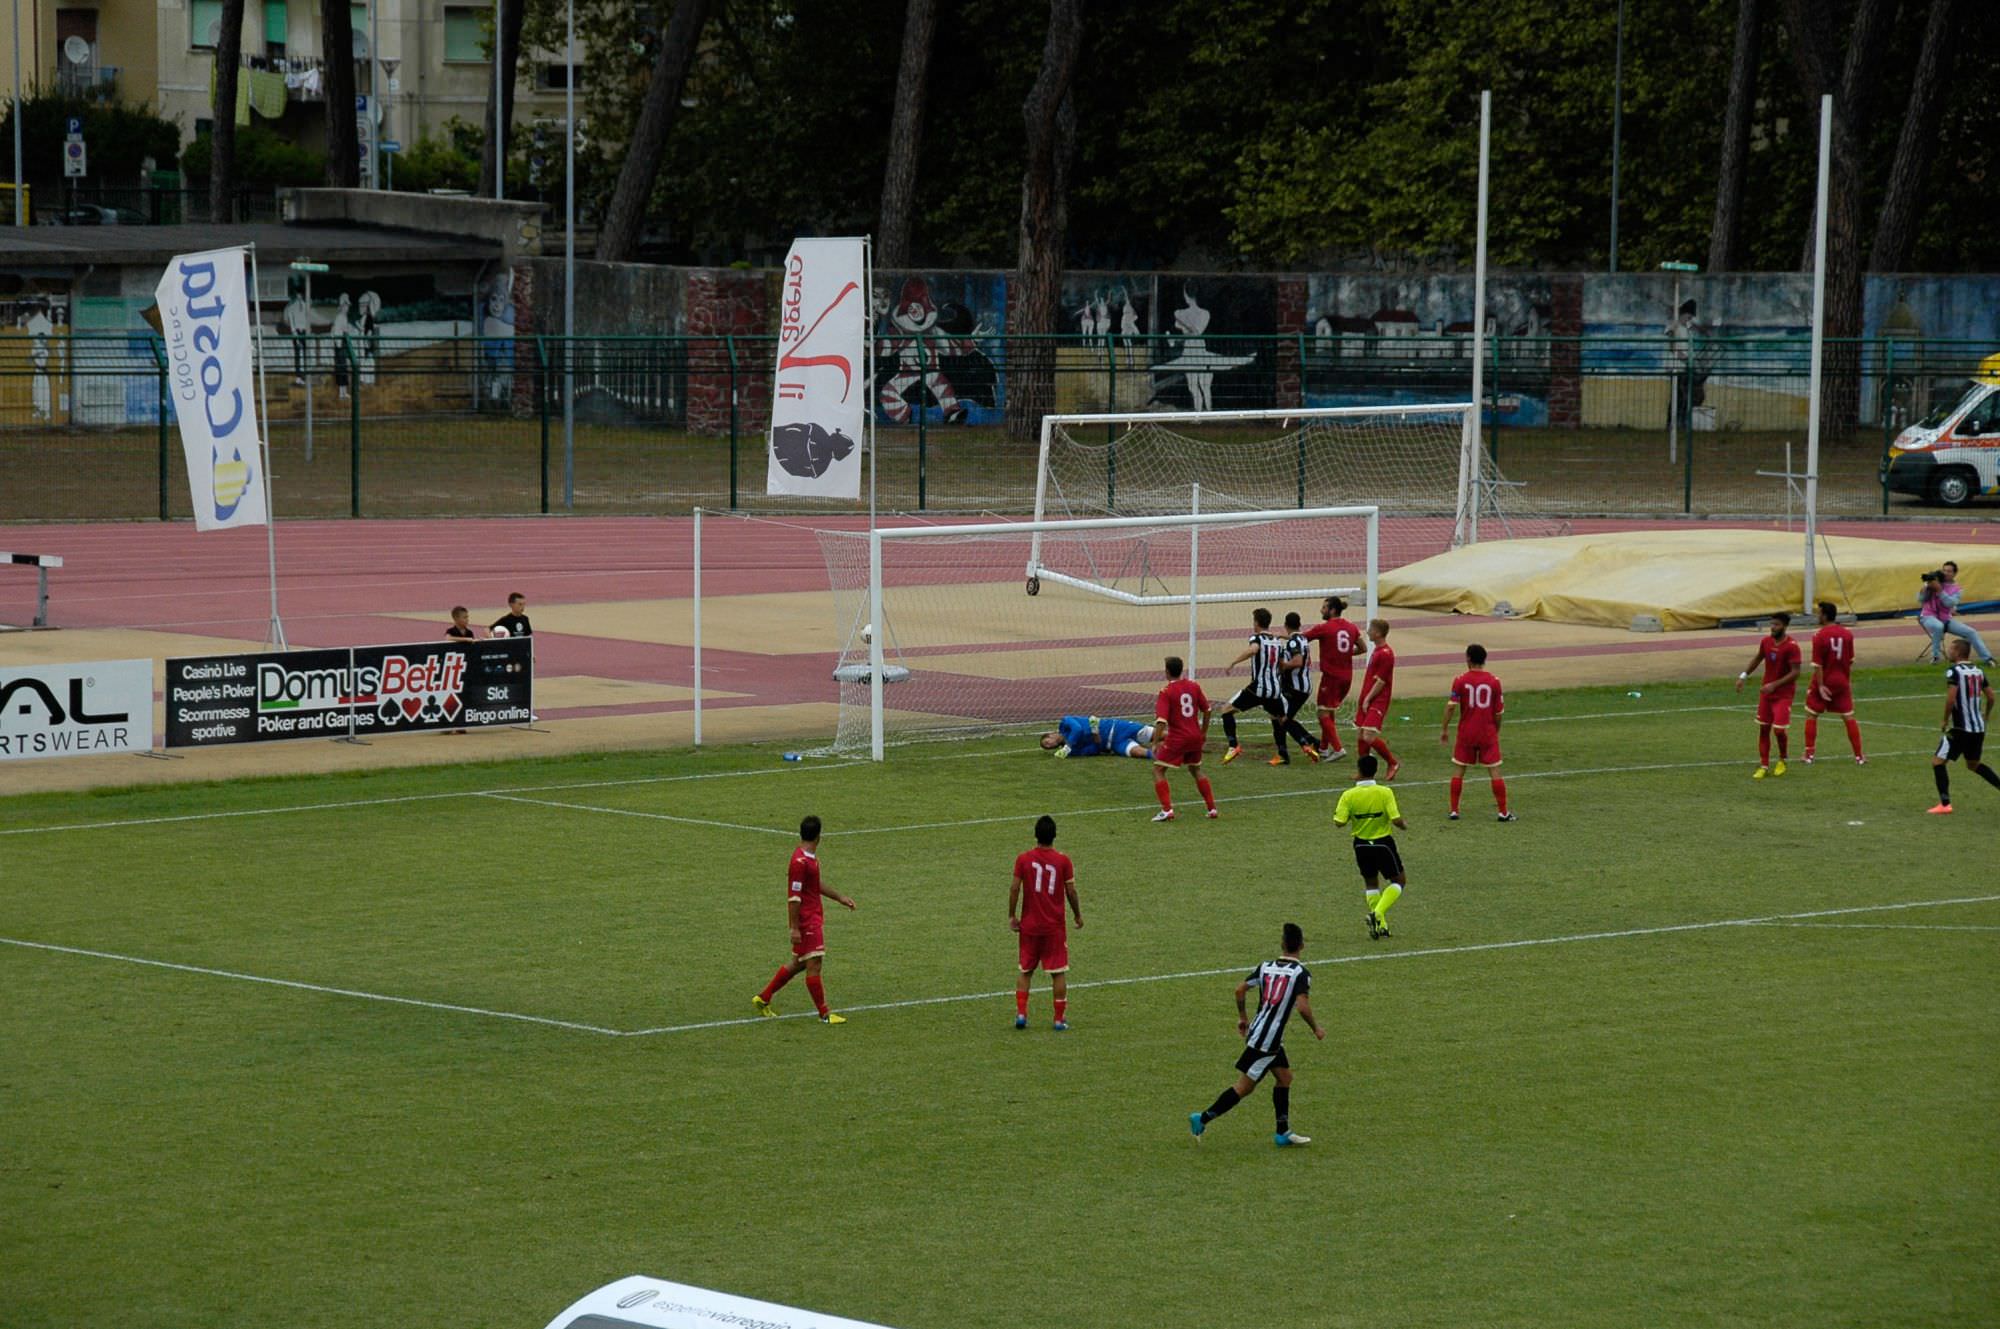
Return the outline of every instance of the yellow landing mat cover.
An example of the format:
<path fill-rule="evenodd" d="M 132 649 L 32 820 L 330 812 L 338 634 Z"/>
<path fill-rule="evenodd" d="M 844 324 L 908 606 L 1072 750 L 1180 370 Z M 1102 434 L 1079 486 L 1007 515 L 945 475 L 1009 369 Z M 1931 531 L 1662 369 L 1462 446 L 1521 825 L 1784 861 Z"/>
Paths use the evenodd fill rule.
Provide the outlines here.
<path fill-rule="evenodd" d="M 1504 600 L 1521 616 L 1562 623 L 1626 628 L 1639 613 L 1656 615 L 1666 630 L 1701 629 L 1782 609 L 1798 612 L 1803 598 L 1803 533 L 1695 529 L 1678 531 L 1613 533 L 1488 542 L 1449 552 L 1382 575 L 1382 602 L 1403 608 L 1486 614 Z M 1967 602 L 2000 598 L 2000 549 L 1990 544 L 1956 544 L 1827 537 L 1816 558 L 1817 595 L 1861 614 L 1914 608 L 1923 572 L 1954 558 Z"/>

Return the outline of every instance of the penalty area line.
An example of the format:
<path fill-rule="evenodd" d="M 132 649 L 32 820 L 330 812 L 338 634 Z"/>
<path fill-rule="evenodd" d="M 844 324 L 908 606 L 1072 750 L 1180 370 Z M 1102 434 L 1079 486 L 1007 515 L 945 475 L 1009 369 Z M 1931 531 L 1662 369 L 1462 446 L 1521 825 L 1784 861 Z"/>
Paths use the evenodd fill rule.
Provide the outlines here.
<path fill-rule="evenodd" d="M 566 810 L 588 812 L 669 822 L 679 824 L 773 835 L 788 839 L 795 838 L 792 832 L 766 827 L 641 810 L 569 803 L 552 800 L 526 797 L 510 793 L 486 792 L 476 796 L 492 800 Z"/>
<path fill-rule="evenodd" d="M 1754 917 L 1655 926 L 1402 951 L 1378 951 L 1313 960 L 1314 967 L 1468 954 L 1739 927 L 1782 926 L 1799 920 L 2000 901 L 2000 894 L 1824 909 Z M 1108 988 L 1246 973 L 1240 964 L 1225 967 L 1129 977 L 1069 982 L 1069 990 Z M 843 1012 L 872 1012 L 1001 999 L 1015 994 L 1009 989 L 908 999 L 842 1007 Z M 625 1031 L 624 1037 L 676 1034 L 762 1023 L 772 1019 L 817 1018 L 804 1011 L 788 1015 L 738 1017 Z"/>

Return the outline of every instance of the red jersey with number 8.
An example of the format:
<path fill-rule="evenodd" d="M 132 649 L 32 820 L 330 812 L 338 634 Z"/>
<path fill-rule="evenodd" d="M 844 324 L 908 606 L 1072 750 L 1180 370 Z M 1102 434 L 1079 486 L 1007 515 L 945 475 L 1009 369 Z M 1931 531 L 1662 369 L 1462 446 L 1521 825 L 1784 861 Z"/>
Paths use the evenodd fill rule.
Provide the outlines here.
<path fill-rule="evenodd" d="M 1198 745 L 1203 741 L 1201 715 L 1210 709 L 1209 702 L 1200 686 L 1192 680 L 1177 679 L 1168 683 L 1161 691 L 1156 702 L 1156 717 L 1167 724 L 1167 738 L 1176 744 Z"/>

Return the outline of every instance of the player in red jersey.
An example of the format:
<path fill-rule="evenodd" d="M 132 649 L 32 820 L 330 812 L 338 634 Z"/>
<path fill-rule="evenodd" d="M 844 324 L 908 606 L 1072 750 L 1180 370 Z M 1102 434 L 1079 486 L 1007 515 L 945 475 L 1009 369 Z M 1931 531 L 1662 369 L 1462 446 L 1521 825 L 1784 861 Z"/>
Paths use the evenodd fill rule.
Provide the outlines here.
<path fill-rule="evenodd" d="M 1206 805 L 1208 818 L 1215 819 L 1218 813 L 1209 780 L 1200 770 L 1211 713 L 1209 702 L 1198 683 L 1183 678 L 1184 662 L 1178 657 L 1166 657 L 1164 664 L 1167 682 L 1156 699 L 1154 764 L 1156 794 L 1163 810 L 1152 818 L 1156 822 L 1173 821 L 1175 816 L 1166 775 L 1169 767 L 1185 767 L 1193 776 Z"/>
<path fill-rule="evenodd" d="M 1376 618 L 1370 622 L 1366 636 L 1373 647 L 1364 672 L 1361 694 L 1358 700 L 1355 722 L 1359 736 L 1357 747 L 1360 752 L 1378 751 L 1387 765 L 1383 778 L 1385 782 L 1394 780 L 1400 768 L 1400 762 L 1382 739 L 1381 734 L 1393 695 L 1394 652 L 1385 642 L 1391 628 L 1385 619 Z"/>
<path fill-rule="evenodd" d="M 1770 633 L 1759 642 L 1757 653 L 1737 679 L 1736 690 L 1740 692 L 1749 675 L 1748 670 L 1763 662 L 1764 673 L 1759 692 L 1757 719 L 1759 726 L 1759 765 L 1753 774 L 1754 779 L 1785 775 L 1790 715 L 1801 664 L 1801 652 L 1796 641 L 1787 637 L 1790 614 L 1779 612 L 1770 616 Z M 1770 759 L 1771 738 L 1775 730 L 1779 757 L 1774 766 Z"/>
<path fill-rule="evenodd" d="M 1321 621 L 1303 634 L 1310 641 L 1318 641 L 1321 674 L 1316 701 L 1324 757 L 1331 759 L 1346 755 L 1336 724 L 1336 710 L 1351 690 L 1354 657 L 1366 654 L 1367 648 L 1363 631 L 1344 618 L 1348 605 L 1342 597 L 1332 596 L 1323 600 Z"/>
<path fill-rule="evenodd" d="M 1517 819 L 1508 808 L 1506 787 L 1499 770 L 1502 760 L 1498 733 L 1504 706 L 1501 682 L 1485 668 L 1486 648 L 1475 643 L 1466 648 L 1467 671 L 1453 680 L 1443 719 L 1440 743 L 1450 744 L 1453 713 L 1460 714 L 1459 735 L 1453 751 L 1454 773 L 1449 784 L 1449 819 L 1458 821 L 1464 774 L 1468 766 L 1476 765 L 1487 768 L 1501 823 Z"/>
<path fill-rule="evenodd" d="M 822 896 L 828 897 L 852 911 L 858 907 L 853 899 L 822 884 L 817 856 L 822 821 L 814 814 L 802 819 L 799 845 L 792 855 L 788 877 L 788 911 L 792 959 L 780 966 L 768 984 L 751 1002 L 759 1016 L 775 1016 L 771 998 L 802 970 L 807 973 L 806 985 L 823 1024 L 845 1024 L 845 1017 L 828 1010 L 820 973 L 825 951 Z"/>
<path fill-rule="evenodd" d="M 1069 966 L 1064 908 L 1065 900 L 1079 930 L 1083 926 L 1071 859 L 1052 848 L 1057 828 L 1052 816 L 1042 815 L 1035 824 L 1036 847 L 1020 854 L 1015 861 L 1008 908 L 1010 929 L 1019 934 L 1019 973 L 1016 992 L 1017 1011 L 1015 1028 L 1026 1029 L 1031 975 L 1038 966 L 1051 975 L 1055 1031 L 1066 1031 L 1066 976 Z"/>
<path fill-rule="evenodd" d="M 1833 603 L 1822 601 L 1817 606 L 1820 625 L 1812 639 L 1811 650 L 1812 665 L 1804 704 L 1806 712 L 1803 761 L 1811 765 L 1814 761 L 1819 715 L 1829 712 L 1843 719 L 1856 764 L 1865 764 L 1861 736 L 1854 714 L 1851 686 L 1851 672 L 1855 651 L 1855 638 L 1851 631 L 1837 622 L 1837 609 Z"/>

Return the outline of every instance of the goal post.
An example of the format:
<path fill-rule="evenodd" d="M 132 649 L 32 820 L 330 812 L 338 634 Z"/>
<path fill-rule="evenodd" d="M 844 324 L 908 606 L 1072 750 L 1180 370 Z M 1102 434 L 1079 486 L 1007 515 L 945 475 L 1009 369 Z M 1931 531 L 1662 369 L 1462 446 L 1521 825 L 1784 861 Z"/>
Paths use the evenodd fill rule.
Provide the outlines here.
<path fill-rule="evenodd" d="M 1476 415 L 1470 400 L 1362 406 L 1213 411 L 1052 414 L 1042 420 L 1034 491 L 1033 520 L 1186 512 L 1190 491 L 1199 486 L 1205 509 L 1274 510 L 1366 504 L 1381 508 L 1392 565 L 1413 561 L 1479 539 L 1479 513 L 1500 513 L 1504 483 L 1479 443 Z"/>
<path fill-rule="evenodd" d="M 1157 515 L 879 527 L 871 531 L 820 531 L 845 643 L 834 671 L 841 699 L 836 749 L 853 751 L 865 741 L 871 758 L 881 761 L 892 738 L 1001 730 L 1070 713 L 1133 714 L 1150 706 L 1164 656 L 1186 647 L 1187 674 L 1197 675 L 1196 651 L 1202 638 L 1245 636 L 1252 606 L 1271 608 L 1275 632 L 1288 610 L 1313 623 L 1326 596 L 1349 598 L 1373 617 L 1379 612 L 1380 509 L 1372 504 L 1210 511 Z"/>

